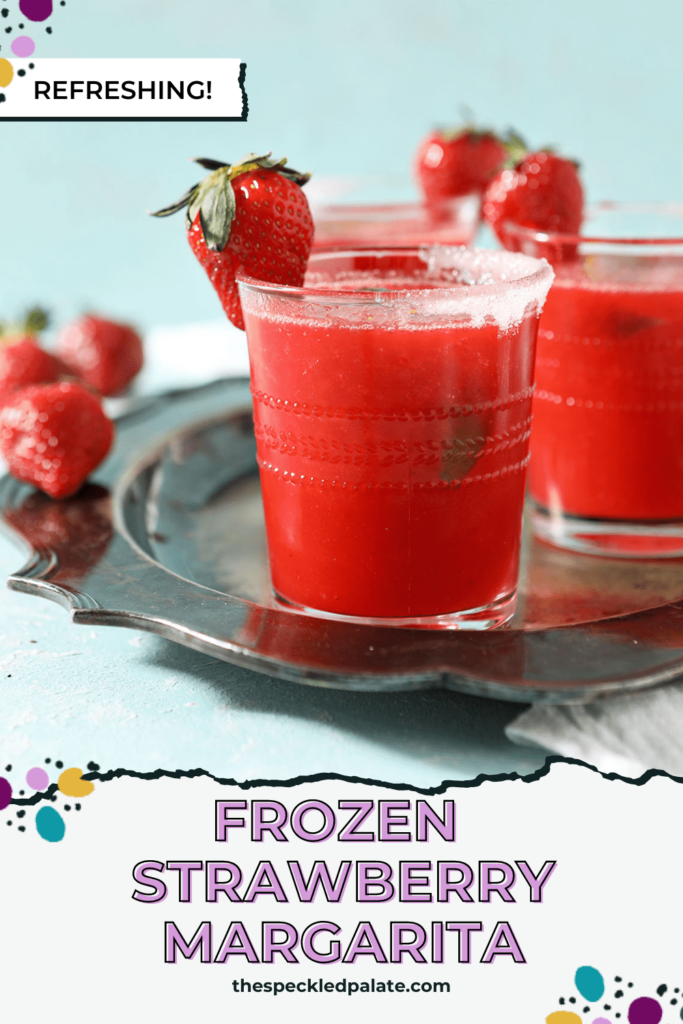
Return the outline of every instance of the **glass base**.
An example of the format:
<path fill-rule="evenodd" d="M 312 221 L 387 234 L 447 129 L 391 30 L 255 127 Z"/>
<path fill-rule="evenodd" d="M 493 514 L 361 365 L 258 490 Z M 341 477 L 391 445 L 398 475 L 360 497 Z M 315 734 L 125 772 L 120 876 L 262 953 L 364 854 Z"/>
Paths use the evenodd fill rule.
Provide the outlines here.
<path fill-rule="evenodd" d="M 517 588 L 513 592 L 485 606 L 440 615 L 409 617 L 378 617 L 345 615 L 317 609 L 295 603 L 273 591 L 276 600 L 279 606 L 287 610 L 303 612 L 316 617 L 356 624 L 438 630 L 472 630 L 481 631 L 494 629 L 502 626 L 510 620 L 514 614 L 517 600 Z"/>
<path fill-rule="evenodd" d="M 630 522 L 617 520 L 589 519 L 553 512 L 534 504 L 532 514 L 532 529 L 538 538 L 554 546 L 572 551 L 606 557 L 630 559 L 667 559 L 683 557 L 683 521 Z"/>

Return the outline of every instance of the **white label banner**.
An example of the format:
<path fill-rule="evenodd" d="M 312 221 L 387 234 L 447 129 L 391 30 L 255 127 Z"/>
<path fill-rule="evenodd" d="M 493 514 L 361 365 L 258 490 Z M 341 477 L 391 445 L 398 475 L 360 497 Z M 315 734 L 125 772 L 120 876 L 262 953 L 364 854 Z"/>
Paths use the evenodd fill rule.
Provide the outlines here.
<path fill-rule="evenodd" d="M 236 58 L 74 58 L 36 58 L 30 61 L 13 61 L 13 80 L 3 89 L 4 101 L 0 105 L 0 120 L 247 120 L 248 107 L 244 83 L 246 65 Z"/>
<path fill-rule="evenodd" d="M 0 888 L 0 955 L 8 1020 L 89 1022 L 213 1020 L 363 1022 L 432 1020 L 491 1024 L 677 1024 L 683 1001 L 678 931 L 683 909 L 679 846 L 683 790 L 680 782 L 660 775 L 637 785 L 574 764 L 561 762 L 525 781 L 511 777 L 425 792 L 334 777 L 295 784 L 221 784 L 209 778 L 110 778 L 94 775 L 90 794 L 77 768 L 68 769 L 40 798 L 18 797 L 3 810 Z"/>

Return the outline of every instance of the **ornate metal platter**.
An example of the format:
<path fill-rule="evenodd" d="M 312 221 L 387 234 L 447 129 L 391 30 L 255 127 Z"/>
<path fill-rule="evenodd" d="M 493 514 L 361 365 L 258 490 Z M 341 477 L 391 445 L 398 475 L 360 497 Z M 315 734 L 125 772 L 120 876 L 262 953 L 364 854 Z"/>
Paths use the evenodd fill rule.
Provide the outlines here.
<path fill-rule="evenodd" d="M 519 609 L 510 626 L 493 632 L 450 632 L 350 624 L 281 608 L 271 598 L 247 380 L 231 380 L 142 402 L 119 419 L 116 449 L 90 483 L 72 499 L 57 503 L 6 476 L 0 483 L 0 517 L 15 537 L 32 551 L 25 567 L 9 578 L 9 587 L 53 600 L 68 609 L 74 623 L 124 626 L 155 632 L 180 643 L 267 674 L 296 682 L 360 690 L 385 690 L 442 687 L 518 701 L 585 702 L 607 695 L 656 687 L 683 674 L 683 561 L 630 562 L 562 552 L 525 537 Z"/>

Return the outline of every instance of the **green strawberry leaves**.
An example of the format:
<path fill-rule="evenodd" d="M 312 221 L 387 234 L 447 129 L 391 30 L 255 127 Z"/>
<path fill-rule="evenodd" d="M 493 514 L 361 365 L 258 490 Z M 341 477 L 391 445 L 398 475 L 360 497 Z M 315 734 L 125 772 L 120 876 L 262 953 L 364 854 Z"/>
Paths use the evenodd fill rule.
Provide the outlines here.
<path fill-rule="evenodd" d="M 228 241 L 236 207 L 232 181 L 240 175 L 256 169 L 273 170 L 300 186 L 309 180 L 311 174 L 304 174 L 286 166 L 286 157 L 278 161 L 271 159 L 271 152 L 264 155 L 249 152 L 239 163 L 231 165 L 208 158 L 197 158 L 193 160 L 212 173 L 188 190 L 177 202 L 151 214 L 157 217 L 170 216 L 187 206 L 186 225 L 189 231 L 199 213 L 201 229 L 208 249 L 215 252 L 222 252 Z"/>
<path fill-rule="evenodd" d="M 199 187 L 199 184 L 193 186 L 176 202 L 158 211 L 152 212 L 149 214 L 152 216 L 159 217 L 163 217 L 171 215 L 179 211 L 187 205 Z"/>
<path fill-rule="evenodd" d="M 515 168 L 525 157 L 529 151 L 527 144 L 521 135 L 510 127 L 501 140 L 508 153 L 508 157 L 505 166 L 508 169 Z"/>
<path fill-rule="evenodd" d="M 230 165 L 208 158 L 193 158 L 191 162 L 196 162 L 206 169 L 213 171 Z"/>
<path fill-rule="evenodd" d="M 235 195 L 226 166 L 214 171 L 199 184 L 187 207 L 187 227 L 191 227 L 199 212 L 202 232 L 207 246 L 211 251 L 221 252 L 227 243 L 235 213 Z"/>

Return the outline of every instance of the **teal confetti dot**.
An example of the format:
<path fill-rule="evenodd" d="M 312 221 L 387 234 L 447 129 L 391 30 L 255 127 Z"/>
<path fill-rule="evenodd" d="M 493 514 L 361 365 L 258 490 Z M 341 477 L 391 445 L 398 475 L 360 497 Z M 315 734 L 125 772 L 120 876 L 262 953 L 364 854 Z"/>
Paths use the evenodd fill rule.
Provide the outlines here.
<path fill-rule="evenodd" d="M 37 831 L 42 838 L 49 842 L 58 842 L 62 840 L 65 833 L 65 822 L 59 813 L 53 807 L 45 806 L 38 810 L 35 821 Z"/>
<path fill-rule="evenodd" d="M 575 985 L 581 995 L 587 1000 L 593 1002 L 598 1000 L 603 996 L 605 989 L 604 980 L 600 972 L 595 968 L 588 966 L 583 966 L 576 970 L 575 979 Z"/>

